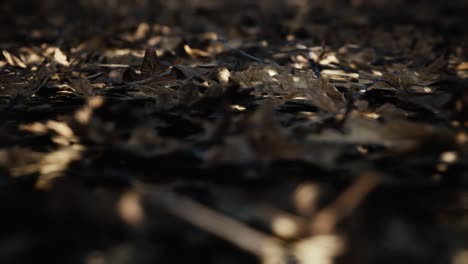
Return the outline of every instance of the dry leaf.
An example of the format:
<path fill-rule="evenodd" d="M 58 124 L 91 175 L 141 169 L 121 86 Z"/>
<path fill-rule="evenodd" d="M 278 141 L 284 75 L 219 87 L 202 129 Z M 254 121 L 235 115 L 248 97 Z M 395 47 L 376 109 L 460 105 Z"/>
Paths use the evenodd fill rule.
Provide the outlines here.
<path fill-rule="evenodd" d="M 397 89 L 406 90 L 412 89 L 413 86 L 428 86 L 440 80 L 440 78 L 438 75 L 425 72 L 418 72 L 404 68 L 403 69 L 394 71 L 393 72 L 389 71 L 383 72 L 383 80 L 388 84 L 393 87 Z"/>
<path fill-rule="evenodd" d="M 80 94 L 87 97 L 93 95 L 93 87 L 88 79 L 82 78 L 78 79 L 69 79 L 69 81 L 73 89 Z"/>
<path fill-rule="evenodd" d="M 139 74 L 131 68 L 127 68 L 123 74 L 123 80 L 127 82 L 139 81 L 147 79 L 151 80 L 151 79 L 156 81 L 171 80 L 175 79 L 171 72 L 169 68 L 165 66 L 161 63 L 157 54 L 154 49 L 147 49 L 144 56 L 143 61 L 140 67 L 140 72 Z"/>
<path fill-rule="evenodd" d="M 55 48 L 54 57 L 55 62 L 60 63 L 58 64 L 62 65 L 66 67 L 68 67 L 70 66 L 70 62 L 68 61 L 67 57 L 59 48 Z"/>
<path fill-rule="evenodd" d="M 246 70 L 241 72 L 234 72 L 231 74 L 231 78 L 236 82 L 240 84 L 243 87 L 252 87 L 262 83 L 267 82 L 271 80 L 270 76 L 267 71 L 262 68 L 263 67 L 257 64 L 254 64 L 251 66 Z"/>
<path fill-rule="evenodd" d="M 25 74 L 22 72 L 14 75 L 10 78 L 0 79 L 0 92 L 2 95 L 11 97 L 22 96 L 26 98 L 33 96 L 49 79 L 52 74 L 50 69 L 46 66 L 42 65 L 35 71 L 29 71 Z"/>
<path fill-rule="evenodd" d="M 72 161 L 80 159 L 84 147 L 77 145 L 70 147 L 64 147 L 57 150 L 46 153 L 34 151 L 22 148 L 15 148 L 8 150 L 0 150 L 0 166 L 3 167 L 8 168 L 10 176 L 19 177 L 35 173 L 40 173 L 36 183 L 36 187 L 41 189 L 50 187 L 52 180 L 62 175 Z"/>
<path fill-rule="evenodd" d="M 280 125 L 273 114 L 273 105 L 269 103 L 264 104 L 250 116 L 240 121 L 237 125 L 237 130 L 235 134 L 226 136 L 223 143 L 212 148 L 205 153 L 205 159 L 212 163 L 225 163 L 246 164 L 258 161 L 262 163 L 266 163 L 280 159 L 291 160 L 299 158 L 303 153 L 301 148 L 288 138 L 286 132 Z"/>
<path fill-rule="evenodd" d="M 140 70 L 142 78 L 153 78 L 157 77 L 165 71 L 165 70 L 159 59 L 158 55 L 154 49 L 146 49 L 142 64 L 141 65 Z"/>
<path fill-rule="evenodd" d="M 21 59 L 5 50 L 2 51 L 4 52 L 2 52 L 7 62 L 11 65 L 15 67 L 17 67 L 25 69 L 27 68 L 27 66 Z"/>
<path fill-rule="evenodd" d="M 345 97 L 326 79 L 320 79 L 314 78 L 312 73 L 306 73 L 308 72 L 294 76 L 287 74 L 277 75 L 273 76 L 280 86 L 274 84 L 270 84 L 269 93 L 279 94 L 286 100 L 297 98 L 305 99 L 315 106 L 325 111 L 332 112 L 337 112 L 345 106 Z"/>
<path fill-rule="evenodd" d="M 222 86 L 227 86 L 229 82 L 229 77 L 230 79 L 231 74 L 227 68 L 223 66 L 219 68 L 218 72 L 217 77 Z"/>

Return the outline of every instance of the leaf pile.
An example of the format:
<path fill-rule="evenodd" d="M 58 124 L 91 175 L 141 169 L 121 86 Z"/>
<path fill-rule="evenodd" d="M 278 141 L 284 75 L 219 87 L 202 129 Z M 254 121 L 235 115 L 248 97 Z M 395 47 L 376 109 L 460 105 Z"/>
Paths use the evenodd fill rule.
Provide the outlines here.
<path fill-rule="evenodd" d="M 233 3 L 214 1 L 81 1 L 61 7 L 55 0 L 0 4 L 0 10 L 17 17 L 5 16 L 0 36 L 0 200 L 4 231 L 0 236 L 0 263 L 28 263 L 39 260 L 62 263 L 226 263 L 465 263 L 468 244 L 468 163 L 468 58 L 466 29 L 461 27 L 468 4 L 431 2 L 430 7 L 418 1 L 351 1 L 351 5 L 336 1 L 237 1 Z M 32 16 L 26 11 L 34 6 L 40 16 Z"/>

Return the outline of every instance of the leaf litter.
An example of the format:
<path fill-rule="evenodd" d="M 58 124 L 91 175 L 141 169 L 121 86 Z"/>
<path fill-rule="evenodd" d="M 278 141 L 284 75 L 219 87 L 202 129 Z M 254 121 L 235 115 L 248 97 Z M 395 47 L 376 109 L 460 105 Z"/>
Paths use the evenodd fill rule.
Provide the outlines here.
<path fill-rule="evenodd" d="M 214 1 L 100 1 L 58 5 L 52 0 L 0 5 L 7 15 L 0 26 L 2 55 L 0 62 L 0 195 L 6 230 L 0 237 L 0 261 L 10 264 L 53 259 L 63 263 L 183 263 L 191 260 L 210 263 L 466 263 L 467 242 L 467 118 L 468 113 L 466 31 L 463 25 L 467 2 L 454 3 L 395 1 L 388 3 L 373 0 L 353 1 L 348 5 L 337 1 L 238 1 L 234 3 Z M 31 7 L 42 15 L 37 17 L 27 14 Z"/>

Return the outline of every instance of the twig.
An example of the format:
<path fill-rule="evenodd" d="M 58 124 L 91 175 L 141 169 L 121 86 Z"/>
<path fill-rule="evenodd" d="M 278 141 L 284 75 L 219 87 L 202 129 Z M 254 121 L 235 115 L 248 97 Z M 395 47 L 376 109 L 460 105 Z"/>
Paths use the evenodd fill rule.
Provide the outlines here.
<path fill-rule="evenodd" d="M 163 188 L 154 186 L 147 188 L 148 184 L 143 186 L 144 196 L 149 205 L 165 211 L 198 227 L 203 230 L 219 237 L 242 249 L 255 255 L 262 259 L 266 263 L 283 263 L 286 259 L 286 251 L 284 246 L 280 240 L 256 230 L 234 219 L 219 213 L 208 207 L 190 199 L 176 194 Z"/>
<path fill-rule="evenodd" d="M 223 44 L 226 47 L 232 50 L 237 52 L 242 55 L 251 59 L 257 62 L 269 65 L 271 64 L 261 59 L 247 53 L 241 50 L 231 46 L 231 45 L 227 43 L 227 42 L 223 37 L 219 36 L 218 36 L 216 40 Z"/>
<path fill-rule="evenodd" d="M 378 184 L 378 175 L 374 172 L 368 172 L 361 176 L 347 189 L 330 205 L 317 213 L 310 226 L 311 231 L 315 233 L 329 233 L 333 231 L 338 223 L 345 217 L 349 215 Z"/>

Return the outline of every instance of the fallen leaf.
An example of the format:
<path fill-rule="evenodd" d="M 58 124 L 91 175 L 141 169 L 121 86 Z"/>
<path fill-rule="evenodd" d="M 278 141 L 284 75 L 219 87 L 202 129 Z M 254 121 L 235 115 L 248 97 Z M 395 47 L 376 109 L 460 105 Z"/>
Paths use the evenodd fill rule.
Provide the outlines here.
<path fill-rule="evenodd" d="M 296 98 L 304 99 L 308 101 L 313 105 L 327 112 L 337 112 L 345 106 L 346 101 L 342 93 L 339 92 L 334 85 L 324 78 L 316 79 L 310 71 L 293 76 L 288 74 L 277 75 L 273 76 L 279 86 L 274 83 L 270 85 L 270 93 L 283 95 L 283 99 L 288 100 Z"/>
<path fill-rule="evenodd" d="M 158 76 L 164 72 L 165 70 L 159 59 L 158 55 L 154 49 L 146 49 L 142 64 L 141 65 L 140 69 L 140 73 L 143 78 L 154 78 Z"/>
<path fill-rule="evenodd" d="M 439 75 L 425 72 L 419 72 L 415 71 L 405 68 L 394 71 L 387 71 L 383 72 L 383 76 L 382 77 L 384 82 L 397 89 L 406 90 L 411 90 L 413 86 L 417 86 L 421 87 L 428 86 L 440 80 Z"/>
<path fill-rule="evenodd" d="M 11 65 L 15 67 L 17 67 L 25 69 L 27 68 L 27 65 L 18 57 L 12 54 L 5 50 L 2 51 L 4 52 L 2 52 L 7 62 Z"/>
<path fill-rule="evenodd" d="M 70 62 L 69 62 L 67 57 L 59 48 L 55 48 L 54 57 L 55 62 L 56 62 L 63 66 L 68 67 L 70 66 Z"/>
<path fill-rule="evenodd" d="M 21 96 L 27 98 L 32 96 L 48 81 L 52 74 L 51 70 L 48 66 L 42 65 L 35 71 L 20 72 L 7 78 L 0 78 L 0 90 L 1 94 L 7 96 L 12 97 Z"/>
<path fill-rule="evenodd" d="M 80 94 L 87 97 L 93 95 L 93 87 L 88 79 L 82 78 L 78 78 L 80 79 L 69 79 L 69 81 L 73 89 Z"/>

